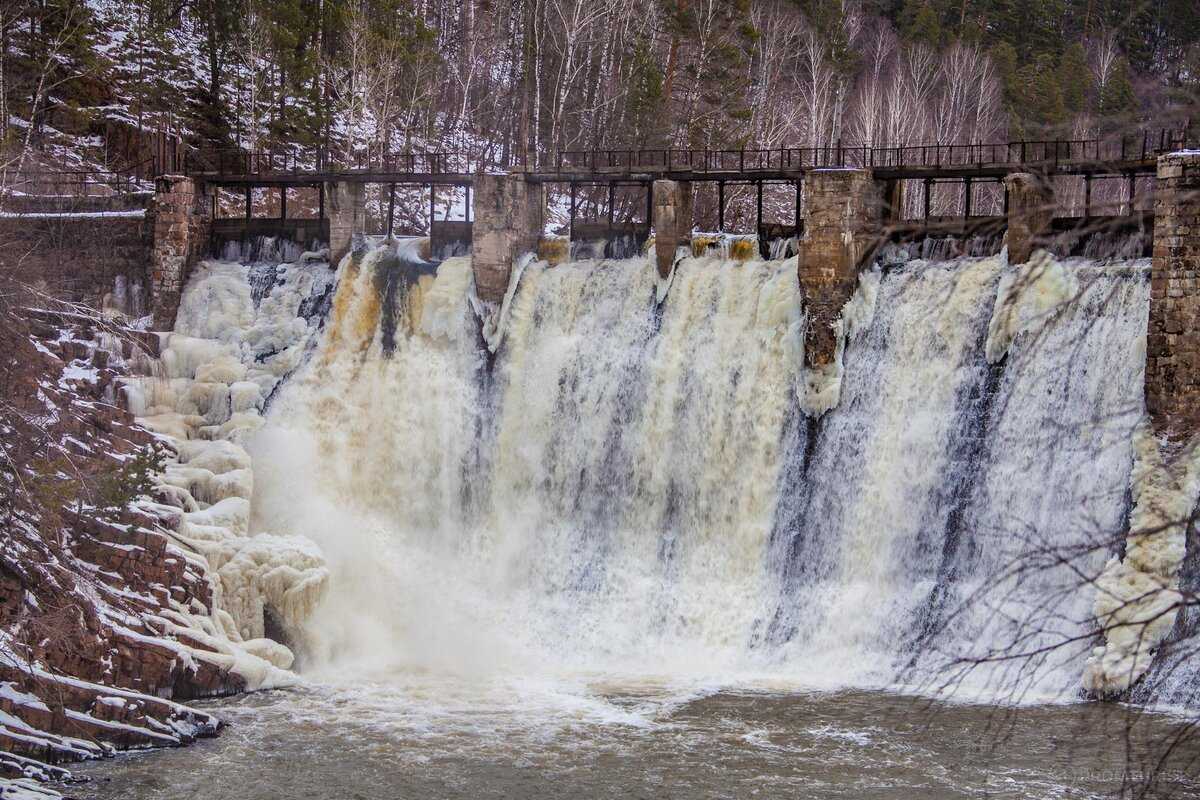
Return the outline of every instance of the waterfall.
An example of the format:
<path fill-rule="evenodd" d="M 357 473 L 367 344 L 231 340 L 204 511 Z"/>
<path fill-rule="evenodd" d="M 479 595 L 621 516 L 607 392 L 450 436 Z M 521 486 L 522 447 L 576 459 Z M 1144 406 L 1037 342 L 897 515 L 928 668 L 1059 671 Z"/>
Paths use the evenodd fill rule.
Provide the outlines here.
<path fill-rule="evenodd" d="M 930 643 L 946 657 L 987 657 L 1020 640 L 1023 649 L 1089 632 L 1092 595 L 1073 572 L 1078 562 L 1038 570 L 1037 548 L 1047 544 L 1070 553 L 1118 534 L 1125 524 L 1133 428 L 1140 418 L 1148 290 L 1144 268 L 1071 267 L 1080 282 L 1077 293 L 1046 313 L 1043 329 L 1017 337 L 1003 362 L 990 366 L 984 354 L 1003 267 L 999 258 L 911 264 L 884 276 L 872 326 L 847 343 L 842 403 L 816 426 L 793 424 L 784 484 L 803 474 L 798 490 L 781 500 L 775 547 L 786 580 L 774 636 L 787 639 L 794 658 L 831 680 L 889 684 L 913 658 L 932 665 L 936 659 L 911 648 L 974 591 L 992 589 Z M 1074 692 L 1090 641 L 1085 640 L 1021 677 L 1024 691 Z M 1017 677 L 1002 663 L 982 667 L 973 677 L 993 693 L 1008 691 Z M 1003 578 L 1013 559 L 1028 556 L 1028 574 Z M 1085 557 L 1097 573 L 1109 554 L 1099 550 Z"/>
<path fill-rule="evenodd" d="M 255 522 L 317 541 L 332 571 L 331 590 L 307 628 L 305 669 L 337 673 L 574 674 L 783 680 L 810 686 L 884 686 L 928 680 L 951 657 L 984 657 L 1023 632 L 1021 624 L 1050 609 L 1031 642 L 1080 635 L 1078 650 L 1039 664 L 1022 688 L 1040 694 L 1073 695 L 1090 646 L 1092 596 L 1068 567 L 1051 565 L 1021 579 L 1005 574 L 1011 559 L 1045 544 L 1078 548 L 1125 529 L 1133 429 L 1140 418 L 1148 291 L 1146 262 L 1055 262 L 1071 274 L 1070 296 L 1033 304 L 1004 342 L 989 348 L 989 328 L 1014 278 L 1002 257 L 913 260 L 882 271 L 873 320 L 852 330 L 845 347 L 840 404 L 816 421 L 801 410 L 803 327 L 794 262 L 688 258 L 679 263 L 665 302 L 656 304 L 656 269 L 643 258 L 529 264 L 510 303 L 503 342 L 493 356 L 483 344 L 473 312 L 470 261 L 454 257 L 435 267 L 383 247 L 345 259 L 324 333 L 312 354 L 273 398 L 266 424 L 248 445 L 255 462 Z M 1000 662 L 974 671 L 970 681 L 981 691 L 1000 694 L 1016 673 Z M 987 601 L 958 612 L 963 599 L 989 588 Z M 1097 551 L 1084 560 L 1099 570 L 1110 553 Z"/>

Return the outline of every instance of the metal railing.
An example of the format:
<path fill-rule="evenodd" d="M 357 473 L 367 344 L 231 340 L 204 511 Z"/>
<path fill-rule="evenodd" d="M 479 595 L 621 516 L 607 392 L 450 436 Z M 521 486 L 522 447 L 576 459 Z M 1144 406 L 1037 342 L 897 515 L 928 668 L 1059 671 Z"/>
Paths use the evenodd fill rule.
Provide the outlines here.
<path fill-rule="evenodd" d="M 490 161 L 459 152 L 411 152 L 389 153 L 367 152 L 336 155 L 323 149 L 309 152 L 280 150 L 264 151 L 225 150 L 189 151 L 186 155 L 184 166 L 186 174 L 203 174 L 251 176 L 282 176 L 315 173 L 355 172 L 388 174 L 465 175 L 500 167 Z"/>
<path fill-rule="evenodd" d="M 997 143 L 885 145 L 833 143 L 820 147 L 744 149 L 614 149 L 559 152 L 530 171 L 536 174 L 573 173 L 730 173 L 795 172 L 818 168 L 904 169 L 975 168 L 1027 166 L 1052 169 L 1064 164 L 1114 165 L 1145 162 L 1161 154 L 1188 146 L 1192 138 L 1189 130 L 1161 130 L 1117 137 L 1088 139 L 1026 140 Z M 255 152 L 231 149 L 186 152 L 183 165 L 185 173 L 248 178 L 344 173 L 427 175 L 465 175 L 512 167 L 505 159 L 486 158 L 459 152 L 383 152 L 373 149 L 337 155 L 324 148 L 305 151 L 292 148 Z"/>
<path fill-rule="evenodd" d="M 120 171 L 104 170 L 61 170 L 25 169 L 0 177 L 0 187 L 6 197 L 106 197 L 131 194 L 152 189 L 150 182 L 155 170 L 154 158 Z"/>
<path fill-rule="evenodd" d="M 821 147 L 725 150 L 667 149 L 568 151 L 557 153 L 555 171 L 609 172 L 613 171 L 712 172 L 742 173 L 791 171 L 819 168 L 910 168 L 977 167 L 1022 165 L 1055 166 L 1064 163 L 1085 163 L 1108 164 L 1145 160 L 1188 146 L 1189 131 L 1163 129 L 1155 133 L 1107 139 L 1051 140 L 1025 140 L 1001 143 L 941 144 L 886 146 L 835 143 Z"/>

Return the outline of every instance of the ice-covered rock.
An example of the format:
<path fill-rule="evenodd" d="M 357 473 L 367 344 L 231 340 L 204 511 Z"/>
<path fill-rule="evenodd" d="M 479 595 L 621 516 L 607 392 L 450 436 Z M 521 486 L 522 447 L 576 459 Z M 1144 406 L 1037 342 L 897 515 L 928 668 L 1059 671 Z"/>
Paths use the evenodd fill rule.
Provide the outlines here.
<path fill-rule="evenodd" d="M 1148 420 L 1143 420 L 1134 436 L 1135 460 L 1131 483 L 1134 504 L 1123 558 L 1111 558 L 1095 582 L 1096 595 L 1094 612 L 1105 642 L 1094 649 L 1085 666 L 1082 680 L 1084 689 L 1097 696 L 1117 695 L 1136 683 L 1148 670 L 1158 647 L 1174 625 L 1183 600 L 1179 592 L 1179 573 L 1185 557 L 1187 527 L 1200 494 L 1200 448 L 1193 443 L 1181 452 L 1165 456 Z"/>
<path fill-rule="evenodd" d="M 213 607 L 208 615 L 179 610 L 173 624 L 204 646 L 198 657 L 241 676 L 249 688 L 285 685 L 294 657 L 284 644 L 264 639 L 267 610 L 288 630 L 297 631 L 320 598 L 328 578 L 322 555 L 312 543 L 299 537 L 254 531 L 251 527 L 251 502 L 254 490 L 253 464 L 243 444 L 262 426 L 262 407 L 277 383 L 298 366 L 318 326 L 304 315 L 331 291 L 333 276 L 327 264 L 310 254 L 299 263 L 268 270 L 229 262 L 209 261 L 197 266 L 183 293 L 175 330 L 162 336 L 161 358 L 137 362 L 144 375 L 122 383 L 129 406 L 146 426 L 163 436 L 175 454 L 160 478 L 157 499 L 179 511 L 176 538 L 203 560 L 213 580 Z"/>

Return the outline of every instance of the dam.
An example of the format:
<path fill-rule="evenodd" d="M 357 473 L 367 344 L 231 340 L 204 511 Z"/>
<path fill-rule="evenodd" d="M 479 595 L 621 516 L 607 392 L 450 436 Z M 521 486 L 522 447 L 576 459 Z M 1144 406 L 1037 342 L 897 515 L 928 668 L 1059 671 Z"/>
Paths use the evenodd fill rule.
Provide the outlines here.
<path fill-rule="evenodd" d="M 221 711 L 250 728 L 276 730 L 284 753 L 310 752 L 312 780 L 349 780 L 365 789 L 403 762 L 407 785 L 449 796 L 500 796 L 507 785 L 537 791 L 522 775 L 556 774 L 563 785 L 589 793 L 588 764 L 612 758 L 607 785 L 617 792 L 641 785 L 647 771 L 702 795 L 713 792 L 701 764 L 719 764 L 722 778 L 748 791 L 766 772 L 785 791 L 883 781 L 948 798 L 985 786 L 1011 796 L 1034 796 L 1044 785 L 1108 786 L 1093 765 L 1106 758 L 1109 723 L 1076 703 L 1093 651 L 1095 590 L 1079 574 L 1102 571 L 1111 539 L 1128 528 L 1151 289 L 1150 261 L 1039 261 L 1047 279 L 1028 291 L 1016 329 L 1005 324 L 1003 298 L 1016 273 L 1002 256 L 877 264 L 860 276 L 842 348 L 839 400 L 818 417 L 805 408 L 804 329 L 794 259 L 744 262 L 685 257 L 660 304 L 657 269 L 650 258 L 524 265 L 494 354 L 479 334 L 469 258 L 423 263 L 417 242 L 367 242 L 344 258 L 326 307 L 284 352 L 254 344 L 280 325 L 270 298 L 324 285 L 302 277 L 320 262 L 261 272 L 234 264 L 202 263 L 189 280 L 166 352 L 182 367 L 199 341 L 224 341 L 249 364 L 270 365 L 278 352 L 306 353 L 265 405 L 263 423 L 243 441 L 255 465 L 250 530 L 283 531 L 315 542 L 331 570 L 328 593 L 306 618 L 275 609 L 310 687 L 295 695 L 252 695 Z M 990 704 L 1016 702 L 1018 740 L 1041 752 L 1040 726 L 1073 731 L 1082 748 L 1071 769 L 1032 757 L 995 784 L 984 759 L 956 750 L 951 732 L 986 730 Z M 1188 669 L 1149 673 L 1138 688 L 1150 703 L 1186 702 L 1195 678 Z M 219 750 L 201 752 L 196 782 L 229 788 L 245 774 L 224 739 Z M 911 723 L 923 693 L 958 697 L 929 728 Z M 1040 551 L 1075 554 L 1018 578 L 1005 572 L 1017 557 Z M 1018 641 L 1037 647 L 1075 641 L 1043 661 L 994 660 Z M 354 754 L 331 750 L 317 731 L 330 724 L 351 733 Z M 121 784 L 148 793 L 138 764 L 129 765 Z M 147 425 L 168 419 L 147 391 Z M 303 787 L 269 768 L 266 787 Z M 221 404 L 208 407 L 205 425 L 228 424 Z M 968 669 L 947 687 L 946 660 Z"/>
<path fill-rule="evenodd" d="M 557 264 L 536 254 L 544 226 L 543 186 L 520 173 L 472 176 L 470 254 L 438 258 L 430 240 L 367 233 L 361 193 L 351 181 L 324 183 L 322 208 L 333 252 L 219 258 L 208 189 L 200 175 L 159 178 L 150 302 L 160 349 L 117 383 L 117 400 L 172 445 L 158 498 L 180 517 L 176 534 L 214 569 L 223 634 L 260 660 L 250 694 L 206 705 L 234 728 L 195 748 L 84 766 L 81 798 L 171 797 L 189 789 L 264 798 L 342 787 L 455 797 L 624 796 L 665 786 L 703 797 L 746 796 L 769 785 L 782 796 L 871 796 L 864 786 L 935 797 L 1097 795 L 1126 780 L 1107 767 L 1127 753 L 1142 768 L 1195 699 L 1194 614 L 1172 600 L 1197 583 L 1190 524 L 1198 484 L 1184 444 L 1189 436 L 1200 155 L 1183 152 L 1156 155 L 1153 232 L 1130 228 L 1132 246 L 1098 257 L 1056 251 L 1046 175 L 1005 171 L 1002 229 L 975 253 L 929 254 L 913 224 L 889 218 L 889 185 L 869 169 L 815 168 L 803 172 L 803 210 L 791 247 L 739 257 L 699 244 L 687 180 L 656 176 L 644 183 L 651 233 L 622 258 L 585 248 Z M 1172 786 L 1194 789 L 1183 766 L 1167 761 Z M 1100 697 L 1147 709 L 1134 722 Z M 1010 738 L 987 745 L 1002 716 Z"/>
<path fill-rule="evenodd" d="M 514 0 L 17 0 L 0 4 L 0 800 L 1194 800 L 1200 789 L 1200 2 L 1059 0 Z"/>

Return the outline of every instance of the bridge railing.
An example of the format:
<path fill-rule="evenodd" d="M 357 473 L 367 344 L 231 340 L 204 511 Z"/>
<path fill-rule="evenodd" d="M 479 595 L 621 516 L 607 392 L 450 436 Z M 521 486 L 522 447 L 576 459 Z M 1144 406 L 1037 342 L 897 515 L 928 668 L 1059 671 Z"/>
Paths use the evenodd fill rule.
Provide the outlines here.
<path fill-rule="evenodd" d="M 820 147 L 744 149 L 624 149 L 560 151 L 535 172 L 584 173 L 736 173 L 791 172 L 816 168 L 858 168 L 929 169 L 1027 165 L 1040 168 L 1062 164 L 1143 162 L 1160 154 L 1184 147 L 1190 142 L 1189 130 L 1162 130 L 1118 137 L 1062 140 L 1026 140 L 997 143 L 931 144 L 892 146 L 836 142 Z M 448 151 L 390 153 L 369 149 L 346 154 L 325 150 L 295 150 L 249 151 L 235 150 L 188 150 L 184 160 L 185 172 L 248 177 L 350 172 L 373 174 L 464 175 L 509 167 L 501 160 Z"/>
<path fill-rule="evenodd" d="M 660 149 L 564 151 L 557 154 L 555 165 L 558 172 L 590 171 L 595 172 L 625 171 L 672 172 L 724 172 L 735 173 L 772 172 L 819 168 L 927 168 L 999 165 L 1051 165 L 1086 162 L 1105 163 L 1140 161 L 1186 146 L 1189 139 L 1187 130 L 1163 131 L 1109 139 L 1027 140 L 1002 143 L 940 144 L 890 146 L 835 143 L 820 147 L 728 150 Z"/>
<path fill-rule="evenodd" d="M 260 176 L 347 172 L 444 175 L 461 175 L 494 168 L 487 160 L 457 152 L 424 152 L 379 153 L 371 151 L 348 154 L 333 154 L 326 150 L 304 152 L 278 151 L 248 151 L 232 149 L 189 151 L 185 166 L 188 174 L 204 173 L 221 175 Z"/>
<path fill-rule="evenodd" d="M 11 171 L 6 174 L 0 174 L 0 197 L 60 198 L 107 197 L 126 195 L 147 191 L 152 188 L 150 176 L 154 168 L 154 159 L 148 160 L 116 170 L 60 170 L 33 168 Z"/>

